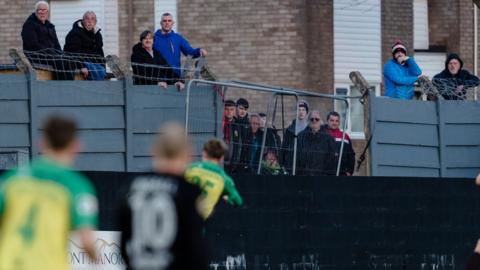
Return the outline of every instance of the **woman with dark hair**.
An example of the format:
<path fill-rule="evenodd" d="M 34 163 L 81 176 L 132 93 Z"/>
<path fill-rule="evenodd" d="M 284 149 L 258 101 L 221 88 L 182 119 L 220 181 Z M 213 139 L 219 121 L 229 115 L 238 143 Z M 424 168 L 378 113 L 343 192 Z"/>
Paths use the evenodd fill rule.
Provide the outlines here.
<path fill-rule="evenodd" d="M 172 69 L 172 68 L 161 55 L 160 53 L 153 49 L 153 32 L 146 30 L 140 34 L 140 42 L 133 46 L 131 58 L 132 67 L 134 76 L 133 75 L 134 84 L 141 85 L 158 85 L 166 89 L 168 85 L 176 85 L 181 90 L 183 89 L 184 85 L 175 74 Z"/>

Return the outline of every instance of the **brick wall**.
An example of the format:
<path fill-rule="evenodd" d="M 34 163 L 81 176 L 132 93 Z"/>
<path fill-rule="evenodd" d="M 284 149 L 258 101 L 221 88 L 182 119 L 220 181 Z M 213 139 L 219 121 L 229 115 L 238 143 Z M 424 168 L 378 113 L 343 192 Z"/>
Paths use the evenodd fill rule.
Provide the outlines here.
<path fill-rule="evenodd" d="M 0 27 L 0 63 L 11 63 L 12 61 L 8 54 L 8 50 L 11 48 L 22 48 L 21 36 L 21 32 L 22 26 L 28 16 L 33 12 L 35 1 L 33 0 L 20 0 L 16 1 L 4 0 L 0 0 L 0 4 L 5 11 L 0 13 L 0 20 L 2 23 Z"/>
<path fill-rule="evenodd" d="M 472 1 L 468 0 L 448 1 L 450 0 L 438 0 L 436 1 L 429 1 L 429 27 L 430 31 L 429 40 L 431 46 L 437 46 L 444 47 L 447 52 L 454 52 L 459 53 L 465 63 L 465 67 L 469 70 L 473 70 L 473 44 L 474 40 L 473 17 L 473 5 Z"/>
<path fill-rule="evenodd" d="M 397 0 L 391 0 L 387 1 L 382 1 L 382 52 L 382 64 L 392 57 L 391 46 L 396 39 L 401 39 L 407 48 L 409 54 L 413 53 L 413 1 Z"/>

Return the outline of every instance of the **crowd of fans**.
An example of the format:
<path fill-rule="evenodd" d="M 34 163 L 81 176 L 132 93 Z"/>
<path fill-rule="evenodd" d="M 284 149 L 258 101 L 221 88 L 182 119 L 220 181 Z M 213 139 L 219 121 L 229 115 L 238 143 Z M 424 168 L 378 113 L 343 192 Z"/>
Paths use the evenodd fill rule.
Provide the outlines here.
<path fill-rule="evenodd" d="M 326 117 L 326 124 L 322 121 L 323 117 L 318 110 L 309 111 L 309 104 L 303 100 L 299 101 L 297 105 L 298 110 L 297 117 L 285 130 L 278 130 L 273 126 L 268 128 L 264 113 L 248 114 L 249 104 L 246 99 L 240 98 L 236 102 L 230 99 L 224 101 L 223 139 L 229 147 L 228 155 L 225 161 L 225 167 L 230 173 L 243 174 L 255 174 L 260 169 L 261 174 L 279 175 L 293 173 L 293 165 L 296 164 L 296 175 L 335 175 L 341 151 L 341 160 L 340 175 L 350 176 L 354 173 L 355 155 L 350 138 L 339 129 L 340 121 L 340 115 L 332 110 Z M 265 136 L 265 142 L 262 155 L 262 143 Z M 341 150 L 343 137 L 345 139 Z M 283 133 L 280 138 L 279 131 Z"/>
<path fill-rule="evenodd" d="M 23 50 L 32 63 L 39 65 L 56 67 L 53 73 L 54 79 L 63 80 L 70 80 L 74 78 L 75 71 L 79 71 L 87 80 L 103 80 L 106 75 L 103 41 L 101 30 L 97 26 L 97 16 L 92 10 L 84 13 L 83 18 L 74 22 L 71 30 L 66 37 L 63 51 L 60 46 L 54 25 L 48 20 L 49 10 L 49 4 L 45 1 L 38 1 L 35 6 L 35 11 L 28 17 L 23 26 L 22 30 Z M 147 85 L 158 85 L 165 88 L 169 85 L 176 85 L 179 90 L 185 88 L 182 79 L 181 54 L 195 58 L 207 55 L 207 50 L 200 48 L 193 48 L 185 38 L 173 31 L 174 19 L 170 13 L 165 13 L 161 15 L 160 28 L 155 33 L 147 29 L 140 34 L 139 42 L 132 47 L 131 62 L 134 80 L 134 84 Z M 423 75 L 421 68 L 413 57 L 409 57 L 406 46 L 398 39 L 392 46 L 392 57 L 384 66 L 385 96 L 398 99 L 412 99 L 414 95 L 414 85 Z M 464 100 L 467 96 L 467 89 L 478 86 L 480 82 L 477 76 L 471 74 L 463 68 L 463 62 L 459 55 L 453 53 L 447 56 L 444 71 L 434 76 L 432 81 L 438 95 L 448 100 Z M 38 57 L 38 53 L 51 57 Z"/>
<path fill-rule="evenodd" d="M 97 25 L 97 16 L 92 10 L 84 13 L 83 18 L 74 22 L 72 28 L 66 37 L 64 46 L 62 51 L 56 32 L 55 27 L 48 19 L 49 13 L 49 4 L 45 1 L 40 1 L 35 4 L 35 11 L 26 19 L 21 32 L 24 52 L 31 62 L 37 67 L 51 69 L 53 74 L 53 79 L 60 80 L 73 80 L 75 73 L 80 73 L 88 80 L 103 80 L 106 75 L 105 55 L 103 49 L 103 38 L 100 30 Z M 169 85 L 175 85 L 181 90 L 185 86 L 182 81 L 181 54 L 197 57 L 207 55 L 207 51 L 200 48 L 192 48 L 186 39 L 173 31 L 174 20 L 170 13 L 164 13 L 161 18 L 161 28 L 154 33 L 147 29 L 140 34 L 139 43 L 135 44 L 132 49 L 131 61 L 134 80 L 134 84 L 145 85 L 158 85 L 165 88 Z"/>
<path fill-rule="evenodd" d="M 303 101 L 298 104 L 298 117 L 279 136 L 277 128 L 265 126 L 265 114 L 248 114 L 249 102 L 242 97 L 238 101 L 226 100 L 224 104 L 223 134 L 224 140 L 230 147 L 227 159 L 227 168 L 233 173 L 251 173 L 257 171 L 260 165 L 261 171 L 272 174 L 285 174 L 292 173 L 294 161 L 299 174 L 334 174 L 342 140 L 342 133 L 338 127 L 340 120 L 338 113 L 332 112 L 325 118 L 316 110 L 309 111 L 308 103 Z M 67 80 L 73 79 L 75 71 L 79 71 L 87 80 L 103 80 L 106 75 L 106 69 L 101 30 L 97 26 L 97 17 L 93 11 L 85 12 L 82 19 L 76 20 L 66 38 L 63 50 L 61 49 L 54 26 L 48 19 L 50 5 L 45 1 L 38 1 L 35 6 L 35 10 L 25 21 L 22 31 L 23 48 L 27 57 L 35 64 L 62 67 L 54 71 L 54 79 Z M 140 35 L 139 42 L 133 46 L 131 57 L 134 84 L 143 85 L 158 85 L 163 88 L 173 84 L 180 90 L 184 88 L 181 66 L 181 54 L 194 57 L 207 56 L 207 50 L 191 47 L 187 40 L 173 31 L 174 19 L 171 14 L 165 13 L 161 16 L 160 27 L 156 32 L 145 30 Z M 392 47 L 392 58 L 384 65 L 385 96 L 398 99 L 412 99 L 414 95 L 414 84 L 423 76 L 421 69 L 413 57 L 408 56 L 406 46 L 400 41 L 396 41 Z M 463 60 L 456 54 L 450 54 L 446 59 L 445 70 L 433 77 L 433 84 L 444 99 L 462 100 L 466 98 L 467 89 L 479 85 L 480 79 L 463 69 Z M 354 152 L 347 134 L 342 155 L 341 175 L 352 175 L 354 166 Z M 51 58 L 34 57 L 37 52 L 55 56 Z M 261 158 L 262 141 L 266 131 L 265 149 Z M 322 119 L 326 119 L 327 124 L 323 124 Z"/>

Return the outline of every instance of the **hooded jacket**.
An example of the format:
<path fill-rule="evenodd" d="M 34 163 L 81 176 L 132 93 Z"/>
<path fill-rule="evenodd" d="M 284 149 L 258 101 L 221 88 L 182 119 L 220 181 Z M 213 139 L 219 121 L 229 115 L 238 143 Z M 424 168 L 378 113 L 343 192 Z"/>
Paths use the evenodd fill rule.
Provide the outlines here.
<path fill-rule="evenodd" d="M 23 43 L 23 50 L 28 51 L 36 51 L 48 49 L 53 49 L 61 51 L 61 48 L 59 43 L 54 25 L 47 20 L 44 24 L 39 21 L 33 12 L 27 19 L 23 25 L 21 34 Z"/>
<path fill-rule="evenodd" d="M 185 55 L 190 55 L 195 58 L 200 56 L 200 48 L 192 48 L 186 39 L 185 39 L 180 35 L 172 31 L 164 35 L 161 30 L 156 30 L 154 37 L 154 49 L 158 51 L 162 55 L 169 65 L 173 67 L 175 73 L 179 78 L 182 74 L 181 69 L 181 52 Z"/>
<path fill-rule="evenodd" d="M 418 79 L 422 72 L 421 70 L 413 58 L 414 57 L 410 57 L 404 65 L 399 64 L 395 59 L 390 59 L 384 66 L 385 95 L 392 98 L 403 99 L 412 99 L 414 94 L 414 84 Z"/>
<path fill-rule="evenodd" d="M 284 133 L 283 143 L 282 143 L 279 161 L 282 166 L 289 172 L 291 172 L 293 165 L 293 160 L 294 140 L 295 136 L 296 120 L 294 119 L 289 127 L 288 126 Z M 308 125 L 307 119 L 301 123 L 298 124 L 298 133 L 304 130 Z M 297 139 L 297 145 L 298 141 Z M 298 144 L 297 148 L 298 149 Z"/>
<path fill-rule="evenodd" d="M 103 39 L 101 33 L 101 29 L 96 27 L 92 31 L 88 31 L 83 25 L 81 19 L 76 21 L 73 25 L 71 30 L 67 35 L 65 40 L 64 51 L 66 52 L 86 54 L 94 55 L 104 57 L 103 44 Z M 87 62 L 97 62 L 91 60 Z"/>
<path fill-rule="evenodd" d="M 132 51 L 131 60 L 132 64 L 132 68 L 134 75 L 134 84 L 141 85 L 154 85 L 161 81 L 166 82 L 171 85 L 178 81 L 178 76 L 176 76 L 171 68 L 161 54 L 155 50 L 153 50 L 153 56 L 142 46 L 141 42 L 140 42 L 133 46 Z M 150 65 L 155 65 L 160 67 L 154 67 Z"/>
<path fill-rule="evenodd" d="M 445 62 L 445 69 L 441 72 L 433 77 L 432 82 L 445 100 L 464 100 L 466 97 L 466 89 L 477 86 L 480 84 L 479 78 L 476 76 L 463 69 L 463 62 L 457 54 L 451 53 L 453 54 L 449 54 Z M 452 59 L 457 59 L 460 63 L 460 68 L 457 74 L 453 75 L 448 69 L 448 65 Z M 463 88 L 460 92 L 456 92 L 457 86 L 463 86 Z"/>

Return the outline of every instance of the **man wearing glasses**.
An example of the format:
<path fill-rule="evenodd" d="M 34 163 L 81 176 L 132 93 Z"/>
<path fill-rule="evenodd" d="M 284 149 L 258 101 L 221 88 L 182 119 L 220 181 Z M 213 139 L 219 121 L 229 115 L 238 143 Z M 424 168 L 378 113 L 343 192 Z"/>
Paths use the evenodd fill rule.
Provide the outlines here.
<path fill-rule="evenodd" d="M 322 122 L 320 113 L 317 109 L 311 112 L 309 120 L 309 124 L 298 136 L 298 141 L 297 154 L 298 158 L 297 165 L 299 175 L 309 175 L 313 176 L 324 175 L 335 175 L 335 141 L 331 136 L 321 130 Z"/>
<path fill-rule="evenodd" d="M 173 16 L 169 13 L 164 13 L 161 17 L 161 28 L 155 32 L 154 39 L 154 49 L 161 53 L 161 55 L 165 58 L 169 65 L 173 67 L 173 69 L 177 76 L 181 77 L 181 56 L 180 52 L 186 55 L 190 55 L 196 58 L 200 56 L 207 56 L 207 51 L 203 49 L 199 48 L 192 48 L 187 40 L 179 34 L 174 32 L 172 28 L 174 24 Z"/>

